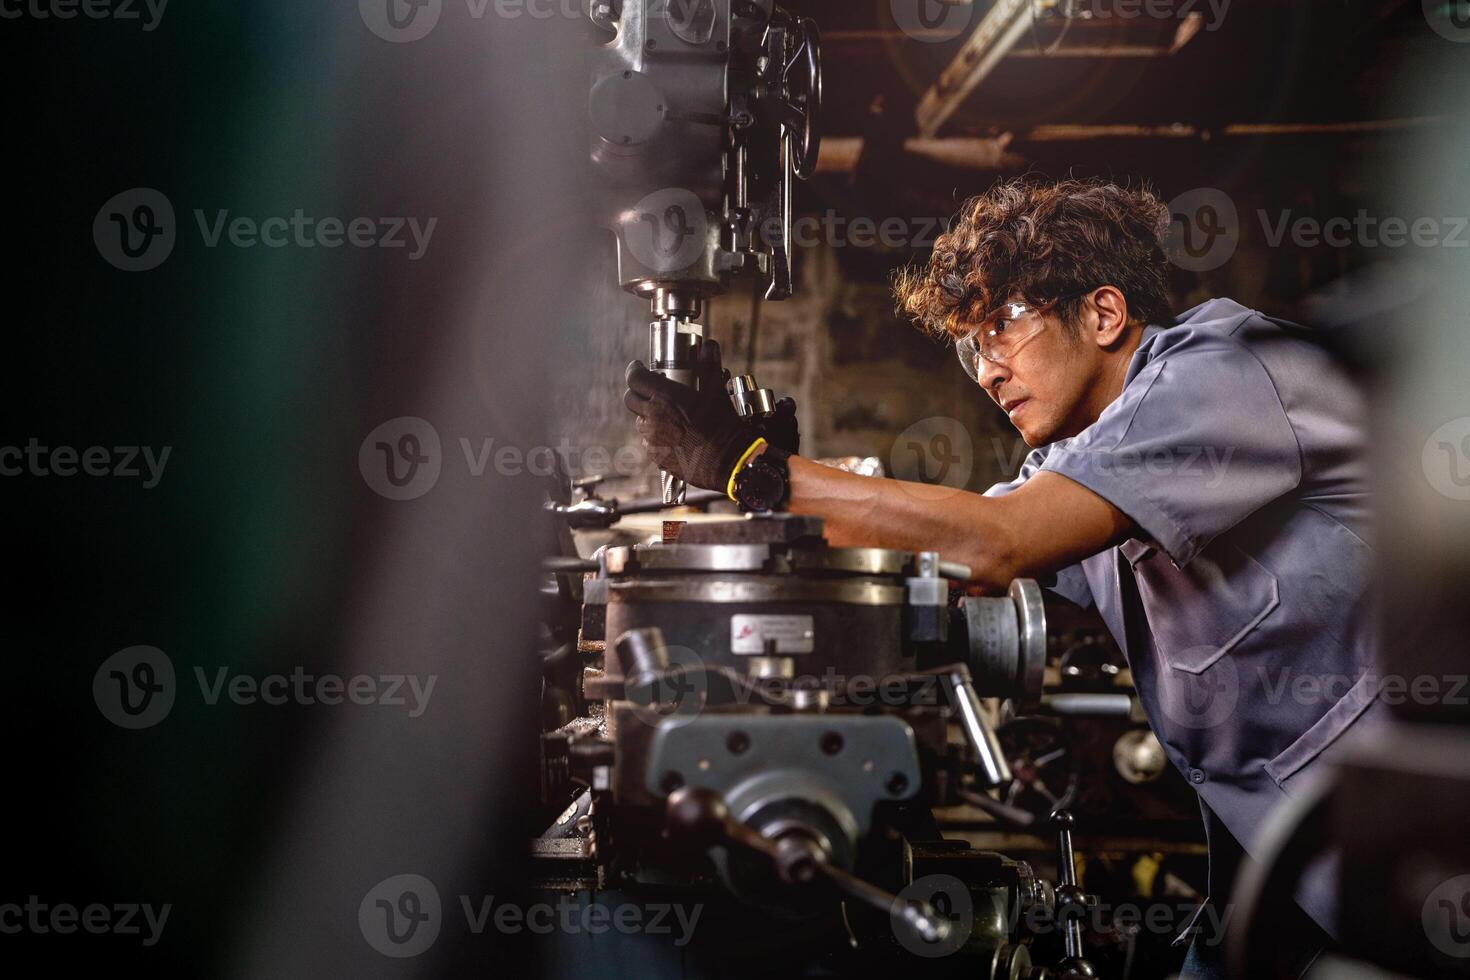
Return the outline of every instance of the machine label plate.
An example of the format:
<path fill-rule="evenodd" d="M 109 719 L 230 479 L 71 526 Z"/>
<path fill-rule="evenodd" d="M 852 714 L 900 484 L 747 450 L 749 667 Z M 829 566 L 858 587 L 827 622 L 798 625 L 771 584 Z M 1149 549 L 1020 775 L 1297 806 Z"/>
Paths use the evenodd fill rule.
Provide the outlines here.
<path fill-rule="evenodd" d="M 813 652 L 815 634 L 813 617 L 809 615 L 736 614 L 731 617 L 731 652 L 735 654 L 760 655 L 767 653 L 767 642 L 774 641 L 776 654 L 803 654 Z"/>

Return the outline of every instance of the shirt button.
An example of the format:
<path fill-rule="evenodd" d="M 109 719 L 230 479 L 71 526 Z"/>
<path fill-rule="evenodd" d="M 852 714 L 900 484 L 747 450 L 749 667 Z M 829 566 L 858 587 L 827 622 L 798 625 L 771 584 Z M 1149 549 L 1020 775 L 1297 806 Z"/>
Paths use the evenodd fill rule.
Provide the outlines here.
<path fill-rule="evenodd" d="M 1202 770 L 1195 768 L 1191 768 L 1188 773 L 1189 781 L 1195 784 L 1202 784 L 1206 779 L 1206 775 Z"/>

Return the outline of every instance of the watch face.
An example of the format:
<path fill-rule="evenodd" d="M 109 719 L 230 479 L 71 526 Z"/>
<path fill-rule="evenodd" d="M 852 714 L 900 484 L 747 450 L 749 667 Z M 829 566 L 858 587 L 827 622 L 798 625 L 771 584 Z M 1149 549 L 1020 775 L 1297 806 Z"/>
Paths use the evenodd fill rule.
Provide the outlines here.
<path fill-rule="evenodd" d="M 746 468 L 738 475 L 736 483 L 736 496 L 741 504 L 753 511 L 770 511 L 778 505 L 785 491 L 785 482 L 780 473 L 772 466 L 757 461 Z"/>

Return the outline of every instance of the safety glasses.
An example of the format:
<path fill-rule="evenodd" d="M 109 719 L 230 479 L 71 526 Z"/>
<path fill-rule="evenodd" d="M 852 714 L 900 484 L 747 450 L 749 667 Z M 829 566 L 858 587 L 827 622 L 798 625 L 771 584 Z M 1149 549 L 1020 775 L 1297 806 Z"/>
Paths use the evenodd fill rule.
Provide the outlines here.
<path fill-rule="evenodd" d="M 958 343 L 959 352 L 974 376 L 980 373 L 979 359 L 1003 365 L 1046 326 L 1045 315 L 1062 302 L 1085 293 L 1074 293 L 1061 296 L 1038 307 L 1023 301 L 1004 303 L 981 320 L 976 329 Z"/>

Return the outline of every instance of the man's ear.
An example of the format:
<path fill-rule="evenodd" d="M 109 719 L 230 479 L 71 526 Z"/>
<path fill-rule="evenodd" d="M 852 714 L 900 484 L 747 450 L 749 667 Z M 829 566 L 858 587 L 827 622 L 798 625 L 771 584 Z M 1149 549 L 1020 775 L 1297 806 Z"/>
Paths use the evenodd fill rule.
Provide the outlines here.
<path fill-rule="evenodd" d="M 1092 337 L 1099 347 L 1111 348 L 1124 339 L 1129 322 L 1129 313 L 1126 300 L 1120 290 L 1110 284 L 1094 289 L 1090 298 L 1097 315 L 1097 320 Z"/>

